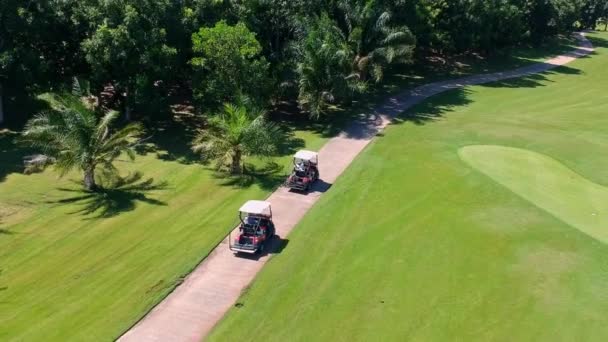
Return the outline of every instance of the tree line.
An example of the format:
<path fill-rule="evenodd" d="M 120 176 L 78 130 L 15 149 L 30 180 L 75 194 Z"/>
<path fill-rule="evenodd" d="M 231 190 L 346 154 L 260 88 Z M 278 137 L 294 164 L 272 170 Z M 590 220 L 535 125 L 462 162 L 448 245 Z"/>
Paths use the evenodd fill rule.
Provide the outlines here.
<path fill-rule="evenodd" d="M 271 154 L 277 147 L 270 144 L 278 134 L 277 127 L 264 116 L 265 109 L 281 100 L 294 101 L 312 120 L 325 115 L 331 104 L 345 104 L 380 85 L 394 65 L 414 63 L 426 54 L 491 53 L 520 44 L 539 44 L 552 37 L 581 29 L 593 29 L 600 23 L 608 24 L 608 0 L 3 0 L 0 4 L 0 125 L 6 118 L 25 121 L 31 113 L 5 112 L 4 105 L 18 94 L 33 96 L 49 92 L 61 94 L 52 100 L 59 115 L 41 114 L 30 120 L 24 131 L 24 140 L 54 157 L 34 160 L 42 164 L 52 161 L 64 171 L 77 167 L 83 170 L 85 187 L 95 189 L 95 168 L 112 171 L 112 160 L 122 153 L 131 153 L 133 139 L 144 129 L 136 123 L 110 133 L 110 124 L 121 114 L 126 121 L 163 112 L 170 94 L 185 94 L 200 114 L 209 114 L 208 128 L 193 140 L 193 149 L 235 172 L 242 171 L 241 158 L 247 154 Z M 67 88 L 94 101 L 83 105 L 64 92 Z"/>
<path fill-rule="evenodd" d="M 329 103 L 344 102 L 381 82 L 390 65 L 412 62 L 414 52 L 435 51 L 446 53 L 474 51 L 486 53 L 525 42 L 541 42 L 551 36 L 583 28 L 594 28 L 600 20 L 606 20 L 608 9 L 607 0 L 234 0 L 3 0 L 0 6 L 0 95 L 21 91 L 36 93 L 70 84 L 75 77 L 86 80 L 92 95 L 98 95 L 110 86 L 113 103 L 129 119 L 133 110 L 143 115 L 160 107 L 159 102 L 175 88 L 189 89 L 199 112 L 212 112 L 243 94 L 264 107 L 280 98 L 296 99 L 301 107 L 313 117 L 323 114 Z"/>

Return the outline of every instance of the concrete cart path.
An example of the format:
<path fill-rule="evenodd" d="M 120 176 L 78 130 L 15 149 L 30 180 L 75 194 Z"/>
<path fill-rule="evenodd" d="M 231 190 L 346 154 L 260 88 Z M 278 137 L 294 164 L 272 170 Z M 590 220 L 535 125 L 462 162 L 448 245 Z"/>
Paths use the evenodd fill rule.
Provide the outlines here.
<path fill-rule="evenodd" d="M 593 51 L 593 45 L 585 38 L 583 33 L 577 33 L 579 47 L 571 52 L 546 61 L 510 71 L 484 74 L 427 84 L 391 97 L 384 103 L 378 106 L 373 113 L 360 116 L 342 133 L 328 141 L 319 152 L 321 182 L 317 183 L 310 194 L 293 193 L 281 187 L 268 198 L 272 205 L 274 219 L 278 237 L 268 249 L 271 253 L 281 251 L 283 240 L 320 197 L 343 172 L 379 131 L 385 128 L 393 118 L 414 105 L 433 95 L 452 89 L 524 76 L 545 71 L 568 63 Z M 249 285 L 260 270 L 269 259 L 269 255 L 253 257 L 237 257 L 228 248 L 228 240 L 224 239 L 196 269 L 165 299 L 154 308 L 140 321 L 118 340 L 123 342 L 132 341 L 142 342 L 155 341 L 164 342 L 201 341 L 211 330 L 231 306 L 235 304 L 243 289 Z"/>

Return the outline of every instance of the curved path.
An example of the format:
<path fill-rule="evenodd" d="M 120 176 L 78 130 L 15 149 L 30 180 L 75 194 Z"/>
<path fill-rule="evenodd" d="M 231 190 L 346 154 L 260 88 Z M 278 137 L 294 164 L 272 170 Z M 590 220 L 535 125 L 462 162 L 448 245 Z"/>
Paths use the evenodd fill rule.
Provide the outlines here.
<path fill-rule="evenodd" d="M 248 286 L 269 258 L 269 254 L 256 258 L 246 258 L 236 257 L 228 248 L 228 240 L 224 239 L 196 269 L 165 299 L 148 313 L 145 317 L 122 336 L 119 341 L 135 341 L 139 342 L 156 341 L 199 341 L 209 333 L 213 327 L 236 301 L 244 288 Z M 593 47 L 582 32 L 577 35 L 579 45 L 574 51 L 543 62 L 509 71 L 478 75 L 424 85 L 390 98 L 369 115 L 363 115 L 338 136 L 331 139 L 319 150 L 320 166 L 320 174 L 324 182 L 317 182 L 317 188 L 307 195 L 289 192 L 286 188 L 277 189 L 268 199 L 272 204 L 277 233 L 281 237 L 286 237 L 294 227 L 319 198 L 339 176 L 380 130 L 384 129 L 394 117 L 416 104 L 431 96 L 452 89 L 524 76 L 545 71 L 568 63 L 593 51 Z M 282 240 L 277 239 L 273 250 L 280 251 Z"/>

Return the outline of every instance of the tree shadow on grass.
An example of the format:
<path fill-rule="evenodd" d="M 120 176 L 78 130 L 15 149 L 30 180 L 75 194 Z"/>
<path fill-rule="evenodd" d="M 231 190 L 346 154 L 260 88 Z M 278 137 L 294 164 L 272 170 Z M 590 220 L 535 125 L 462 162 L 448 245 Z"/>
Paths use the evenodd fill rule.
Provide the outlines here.
<path fill-rule="evenodd" d="M 21 93 L 15 94 L 10 87 L 5 87 L 4 105 L 6 122 L 0 126 L 0 182 L 3 182 L 10 173 L 20 173 L 24 170 L 22 157 L 32 154 L 32 150 L 17 143 L 16 139 L 23 127 L 26 121 L 35 114 L 49 110 L 50 106 L 45 102 L 30 95 Z"/>
<path fill-rule="evenodd" d="M 278 137 L 278 152 L 277 150 L 279 156 L 292 155 L 299 150 L 305 147 L 305 141 L 302 139 L 295 136 L 293 129 L 287 126 L 282 125 L 281 136 Z"/>
<path fill-rule="evenodd" d="M 555 74 L 574 75 L 582 75 L 582 70 L 566 66 L 557 66 L 547 63 L 538 63 L 533 65 L 510 71 L 481 75 L 477 77 L 467 77 L 457 80 L 441 82 L 416 88 L 407 94 L 389 99 L 381 109 L 382 112 L 394 117 L 393 124 L 398 124 L 404 122 L 411 122 L 418 125 L 439 120 L 448 113 L 453 111 L 458 107 L 472 103 L 470 96 L 472 92 L 469 86 L 478 86 L 492 88 L 535 88 L 545 86 L 553 82 L 548 77 Z M 506 77 L 500 81 L 496 79 Z M 524 76 L 518 76 L 521 72 Z"/>
<path fill-rule="evenodd" d="M 391 124 L 397 124 L 405 122 L 410 122 L 417 125 L 421 125 L 441 119 L 445 115 L 450 112 L 452 112 L 458 107 L 471 103 L 469 96 L 471 92 L 469 89 L 463 88 L 448 91 L 439 96 L 434 96 L 415 105 L 409 110 L 407 110 L 393 119 Z"/>
<path fill-rule="evenodd" d="M 144 143 L 138 146 L 136 150 L 138 154 L 143 155 L 150 153 L 156 153 L 157 158 L 166 161 L 175 161 L 184 164 L 192 164 L 198 161 L 199 157 L 189 148 L 197 132 L 203 125 L 201 116 L 182 114 L 184 115 L 176 115 L 168 119 L 154 122 L 149 124 L 147 129 L 149 136 Z"/>
<path fill-rule="evenodd" d="M 237 175 L 219 171 L 214 174 L 214 177 L 221 180 L 220 185 L 225 186 L 230 186 L 240 188 L 246 188 L 256 184 L 262 189 L 266 191 L 270 191 L 275 189 L 284 182 L 286 176 L 284 172 L 284 167 L 274 162 L 269 162 L 262 166 L 257 166 L 249 163 L 245 164 L 243 174 Z"/>
<path fill-rule="evenodd" d="M 10 215 L 8 215 L 2 212 L 1 207 L 0 209 L 0 237 L 4 235 L 13 235 L 16 233 L 3 227 L 4 222 L 3 219 L 4 218 Z"/>
<path fill-rule="evenodd" d="M 15 233 L 7 229 L 1 228 L 0 229 L 0 235 L 12 235 Z"/>
<path fill-rule="evenodd" d="M 0 129 L 0 182 L 4 181 L 9 174 L 14 173 L 20 173 L 24 170 L 22 157 L 29 154 L 29 150 L 18 145 L 15 140 L 19 136 L 16 132 Z"/>
<path fill-rule="evenodd" d="M 594 47 L 599 48 L 608 48 L 608 40 L 600 37 L 587 36 L 587 39 L 592 43 Z"/>
<path fill-rule="evenodd" d="M 0 292 L 8 290 L 8 286 L 1 286 L 0 284 Z M 4 270 L 0 269 L 0 276 L 2 275 L 3 271 Z M 1 301 L 0 303 L 2 303 Z"/>
<path fill-rule="evenodd" d="M 325 138 L 333 137 L 340 133 L 347 125 L 363 112 L 370 109 L 372 104 L 364 101 L 355 99 L 350 105 L 341 104 L 337 104 L 327 109 L 325 114 L 317 119 L 311 119 L 308 114 L 300 109 L 296 101 L 283 101 L 279 103 L 270 111 L 269 115 L 272 121 L 281 123 L 281 124 L 294 130 L 308 131 Z"/>
<path fill-rule="evenodd" d="M 136 172 L 125 177 L 117 177 L 107 182 L 94 191 L 89 191 L 82 189 L 59 188 L 59 190 L 64 192 L 77 194 L 75 196 L 50 202 L 57 205 L 74 204 L 81 208 L 71 213 L 89 216 L 89 219 L 100 218 L 107 218 L 112 217 L 124 212 L 130 211 L 135 209 L 137 202 L 141 202 L 154 205 L 165 206 L 165 202 L 149 197 L 148 192 L 167 189 L 167 182 L 155 183 L 153 178 L 144 179 L 141 173 Z"/>

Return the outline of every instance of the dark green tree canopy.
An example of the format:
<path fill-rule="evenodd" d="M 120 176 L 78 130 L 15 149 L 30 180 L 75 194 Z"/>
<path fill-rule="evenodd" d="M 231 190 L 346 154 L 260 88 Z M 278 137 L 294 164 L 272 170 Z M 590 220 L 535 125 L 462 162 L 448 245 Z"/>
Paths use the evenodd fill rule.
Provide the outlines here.
<path fill-rule="evenodd" d="M 194 102 L 198 113 L 213 112 L 226 102 L 232 102 L 243 93 L 263 108 L 284 101 L 295 101 L 314 117 L 324 112 L 330 103 L 347 104 L 356 95 L 380 86 L 385 75 L 404 63 L 423 63 L 429 54 L 449 55 L 466 53 L 491 54 L 522 44 L 541 44 L 554 37 L 580 29 L 593 29 L 600 23 L 608 24 L 608 0 L 252 0 L 242 1 L 220 0 L 4 0 L 0 2 L 0 123 L 5 116 L 14 117 L 14 113 L 5 113 L 3 104 L 11 105 L 16 93 L 34 95 L 50 90 L 69 87 L 74 76 L 88 81 L 93 96 L 113 97 L 105 105 L 112 109 L 123 110 L 128 119 L 131 112 L 153 119 L 151 113 L 166 110 L 176 96 L 186 102 Z"/>
<path fill-rule="evenodd" d="M 202 28 L 192 36 L 193 50 L 195 56 L 191 62 L 195 72 L 195 97 L 199 102 L 215 108 L 221 102 L 233 101 L 240 95 L 245 95 L 262 104 L 265 97 L 268 84 L 268 61 L 261 55 L 262 49 L 254 34 L 242 22 L 232 26 L 223 21 L 219 21 L 213 28 Z"/>

